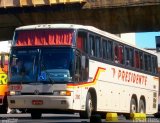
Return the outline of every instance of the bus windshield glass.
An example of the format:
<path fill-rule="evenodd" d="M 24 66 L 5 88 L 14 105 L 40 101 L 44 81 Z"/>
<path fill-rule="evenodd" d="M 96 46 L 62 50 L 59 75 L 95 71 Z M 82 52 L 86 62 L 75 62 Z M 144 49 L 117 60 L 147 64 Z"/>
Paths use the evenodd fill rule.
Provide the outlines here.
<path fill-rule="evenodd" d="M 51 81 L 58 82 L 70 82 L 72 78 L 72 64 L 73 54 L 71 49 L 59 48 L 55 48 L 57 49 L 42 49 L 41 58 L 41 64 L 40 73 L 38 77 L 38 81 L 49 81 L 49 78 Z"/>
<path fill-rule="evenodd" d="M 26 50 L 20 49 L 22 50 L 13 49 L 11 54 L 10 65 L 10 71 L 9 76 L 10 82 L 29 82 L 36 81 L 37 69 L 38 71 L 37 67 L 38 61 L 38 50 L 36 49 L 37 50 L 31 49 Z"/>
<path fill-rule="evenodd" d="M 57 83 L 64 82 L 71 82 L 73 73 L 72 71 L 72 67 L 73 51 L 71 48 L 44 48 L 42 47 L 37 49 L 33 48 L 25 48 L 25 50 L 21 48 L 19 49 L 17 48 L 12 50 L 10 62 L 10 66 L 9 81 L 15 83 L 20 83 L 18 82 L 25 83 L 30 83 L 37 82 L 48 83 L 59 82 Z"/>

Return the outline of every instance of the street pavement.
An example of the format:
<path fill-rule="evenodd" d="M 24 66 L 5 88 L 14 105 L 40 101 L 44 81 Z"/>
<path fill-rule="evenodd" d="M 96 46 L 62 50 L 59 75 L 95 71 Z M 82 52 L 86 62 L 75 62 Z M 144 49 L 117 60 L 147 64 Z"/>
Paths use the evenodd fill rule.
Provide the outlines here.
<path fill-rule="evenodd" d="M 31 118 L 30 114 L 0 114 L 0 123 L 90 123 L 90 120 L 88 119 L 81 119 L 79 118 L 79 114 L 43 114 L 41 119 L 31 119 Z M 143 121 L 136 121 L 126 120 L 123 116 L 119 116 L 118 121 L 120 123 L 126 123 L 130 122 L 130 123 L 134 122 L 134 123 L 138 122 L 136 123 L 145 122 Z M 153 116 L 149 116 L 148 118 L 147 116 L 147 123 L 160 123 L 160 119 L 154 118 Z M 102 119 L 102 123 L 106 123 L 106 120 L 104 119 Z"/>

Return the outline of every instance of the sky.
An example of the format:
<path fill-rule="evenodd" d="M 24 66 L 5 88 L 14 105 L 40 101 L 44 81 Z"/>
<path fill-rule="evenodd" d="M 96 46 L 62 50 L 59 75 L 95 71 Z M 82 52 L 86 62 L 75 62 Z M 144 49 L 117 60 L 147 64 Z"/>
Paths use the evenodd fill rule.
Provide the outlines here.
<path fill-rule="evenodd" d="M 140 48 L 156 48 L 156 43 L 155 36 L 160 36 L 160 32 L 147 32 L 143 33 L 137 33 L 135 34 L 136 46 Z"/>

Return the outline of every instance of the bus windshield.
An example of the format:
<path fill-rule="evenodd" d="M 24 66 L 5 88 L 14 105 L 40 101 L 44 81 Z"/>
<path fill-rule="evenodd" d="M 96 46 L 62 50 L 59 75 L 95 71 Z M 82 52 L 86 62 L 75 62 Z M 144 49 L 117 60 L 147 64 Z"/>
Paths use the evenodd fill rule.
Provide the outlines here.
<path fill-rule="evenodd" d="M 13 49 L 11 54 L 10 65 L 11 66 L 10 68 L 9 79 L 11 83 L 17 83 L 21 82 L 22 83 L 26 83 L 31 82 L 29 83 L 36 82 L 48 83 L 53 82 L 71 82 L 72 78 L 72 64 L 73 54 L 71 49 L 69 48 L 35 48 L 24 48 L 26 49 L 19 48 L 21 49 Z"/>
<path fill-rule="evenodd" d="M 38 61 L 38 49 L 27 49 L 29 50 L 24 49 L 26 50 L 20 49 L 21 50 L 13 49 L 11 54 L 10 65 L 10 69 L 9 78 L 10 82 L 29 82 L 36 81 L 37 69 L 38 71 L 37 67 Z"/>
<path fill-rule="evenodd" d="M 41 60 L 40 73 L 38 77 L 38 81 L 45 81 L 49 79 L 52 81 L 57 82 L 66 82 L 64 81 L 70 82 L 72 78 L 72 65 L 73 53 L 71 51 L 73 50 L 62 48 L 59 48 L 55 49 L 42 49 L 41 58 Z"/>

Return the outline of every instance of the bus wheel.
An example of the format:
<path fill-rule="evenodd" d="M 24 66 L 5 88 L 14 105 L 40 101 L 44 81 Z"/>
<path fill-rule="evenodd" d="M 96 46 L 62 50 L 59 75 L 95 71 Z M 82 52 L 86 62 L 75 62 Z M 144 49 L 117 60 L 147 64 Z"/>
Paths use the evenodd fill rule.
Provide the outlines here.
<path fill-rule="evenodd" d="M 41 112 L 37 110 L 38 111 L 34 110 L 32 111 L 31 112 L 31 118 L 34 119 L 40 119 L 42 115 L 42 113 Z"/>
<path fill-rule="evenodd" d="M 139 107 L 139 112 L 141 113 L 145 113 L 145 105 L 143 100 L 141 99 L 140 98 Z"/>
<path fill-rule="evenodd" d="M 130 113 L 136 113 L 137 112 L 137 108 L 136 101 L 134 98 L 132 98 L 130 104 Z"/>
<path fill-rule="evenodd" d="M 7 114 L 8 109 L 8 105 L 7 98 L 6 96 L 3 101 L 3 105 L 0 106 L 0 113 L 5 114 Z"/>
<path fill-rule="evenodd" d="M 7 114 L 8 106 L 4 105 L 3 105 L 1 106 L 0 107 L 0 113 L 5 114 Z"/>
<path fill-rule="evenodd" d="M 85 111 L 80 112 L 79 115 L 80 113 L 80 118 L 85 119 L 91 118 L 89 117 L 91 116 L 93 109 L 93 104 L 90 92 L 88 92 L 86 100 L 86 107 Z"/>

